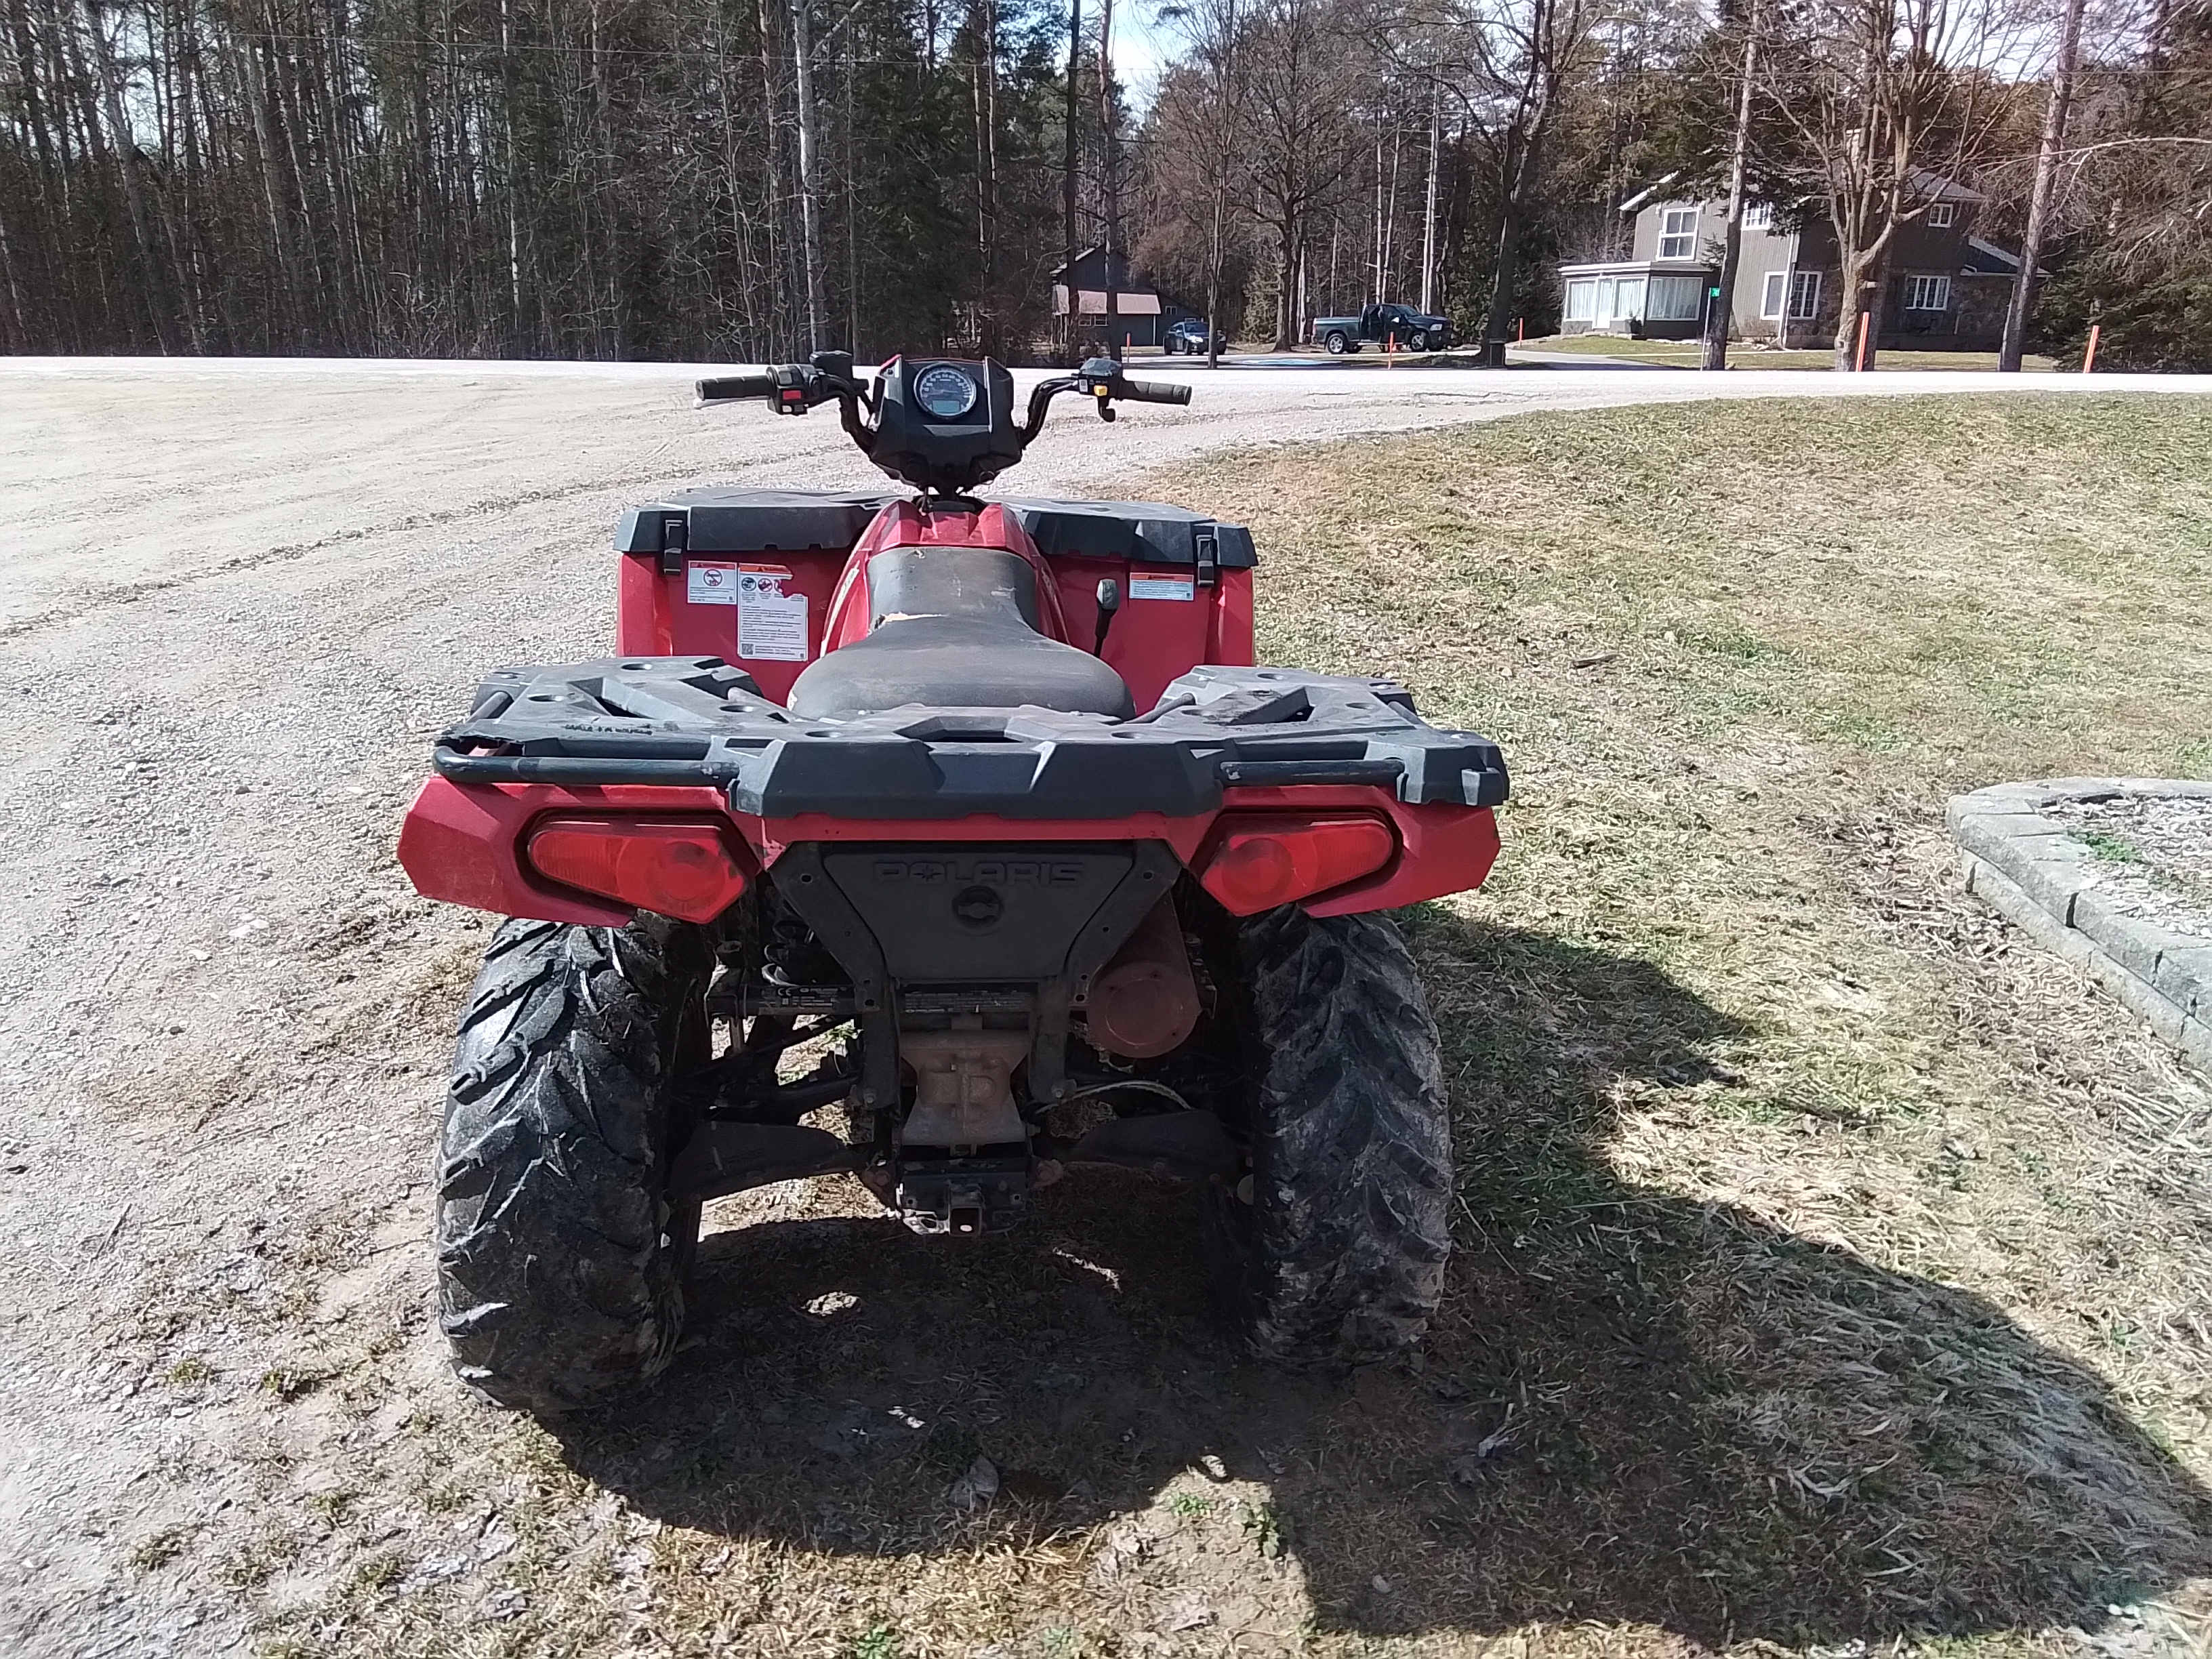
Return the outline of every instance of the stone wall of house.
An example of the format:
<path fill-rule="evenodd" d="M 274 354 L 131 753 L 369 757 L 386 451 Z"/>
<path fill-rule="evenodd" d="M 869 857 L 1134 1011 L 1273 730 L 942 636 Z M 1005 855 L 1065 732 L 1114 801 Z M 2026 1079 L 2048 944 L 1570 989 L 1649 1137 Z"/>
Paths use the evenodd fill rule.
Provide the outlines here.
<path fill-rule="evenodd" d="M 1963 273 L 1954 280 L 1954 301 L 1959 343 L 1969 349 L 1994 349 L 2002 337 L 2003 319 L 2009 301 L 2012 282 L 2009 277 L 1994 275 Z"/>

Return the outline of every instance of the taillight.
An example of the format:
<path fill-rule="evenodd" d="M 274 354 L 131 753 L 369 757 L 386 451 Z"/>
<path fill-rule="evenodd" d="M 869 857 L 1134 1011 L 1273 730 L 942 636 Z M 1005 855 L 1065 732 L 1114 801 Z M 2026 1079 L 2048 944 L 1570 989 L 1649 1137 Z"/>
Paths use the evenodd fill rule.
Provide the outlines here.
<path fill-rule="evenodd" d="M 527 860 L 540 874 L 556 882 L 680 920 L 703 923 L 719 915 L 745 890 L 745 874 L 729 850 L 720 825 L 712 820 L 659 820 L 562 816 L 544 818 L 529 836 Z"/>
<path fill-rule="evenodd" d="M 1393 856 L 1396 843 L 1393 830 L 1378 818 L 1362 817 L 1321 817 L 1249 815 L 1230 819 L 1200 878 L 1204 887 L 1233 915 L 1249 915 L 1338 887 L 1381 869 Z"/>

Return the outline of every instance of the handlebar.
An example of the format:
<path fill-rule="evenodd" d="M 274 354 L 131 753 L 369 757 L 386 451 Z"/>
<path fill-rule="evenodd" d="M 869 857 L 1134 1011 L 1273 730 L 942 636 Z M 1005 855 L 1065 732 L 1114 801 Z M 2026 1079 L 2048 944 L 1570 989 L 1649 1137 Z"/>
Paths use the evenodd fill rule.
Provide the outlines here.
<path fill-rule="evenodd" d="M 1173 405 L 1188 405 L 1191 399 L 1192 387 L 1186 384 L 1123 380 L 1115 386 L 1113 395 L 1118 398 L 1136 402 L 1146 402 Z"/>
<path fill-rule="evenodd" d="M 775 388 L 775 377 L 772 374 L 744 375 L 701 380 L 696 386 L 697 401 L 701 405 L 721 402 L 763 398 L 772 395 Z"/>
<path fill-rule="evenodd" d="M 961 488 L 991 478 L 1017 460 L 1042 429 L 1051 401 L 1065 392 L 1080 395 L 1105 422 L 1115 421 L 1117 400 L 1182 407 L 1191 403 L 1192 389 L 1188 384 L 1130 380 L 1118 360 L 1104 356 L 1090 359 L 1073 374 L 1041 380 L 1030 390 L 1024 417 L 986 403 L 981 420 L 965 419 L 954 429 L 940 431 L 907 407 L 907 376 L 914 366 L 895 359 L 869 384 L 856 374 L 850 353 L 824 349 L 807 362 L 770 366 L 764 372 L 700 380 L 696 386 L 698 407 L 753 399 L 766 403 L 780 414 L 804 415 L 822 403 L 837 402 L 841 422 L 857 447 L 895 475 L 932 489 Z M 968 371 L 982 368 L 1005 385 L 1004 368 L 988 362 L 963 365 Z"/>

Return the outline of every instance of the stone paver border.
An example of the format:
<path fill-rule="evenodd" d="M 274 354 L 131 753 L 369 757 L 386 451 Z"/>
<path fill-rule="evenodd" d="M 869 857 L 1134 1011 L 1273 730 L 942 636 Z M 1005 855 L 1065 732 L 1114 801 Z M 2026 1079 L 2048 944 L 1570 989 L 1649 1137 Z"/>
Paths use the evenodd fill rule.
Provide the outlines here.
<path fill-rule="evenodd" d="M 2062 957 L 2082 968 L 2150 1025 L 2154 1034 L 2208 1073 L 2212 1073 L 2212 945 L 2118 911 L 2093 884 L 2097 854 L 2042 809 L 2057 802 L 2128 796 L 2212 798 L 2212 782 L 2130 778 L 2068 778 L 1998 785 L 1951 799 L 1946 814 L 1969 890 Z"/>

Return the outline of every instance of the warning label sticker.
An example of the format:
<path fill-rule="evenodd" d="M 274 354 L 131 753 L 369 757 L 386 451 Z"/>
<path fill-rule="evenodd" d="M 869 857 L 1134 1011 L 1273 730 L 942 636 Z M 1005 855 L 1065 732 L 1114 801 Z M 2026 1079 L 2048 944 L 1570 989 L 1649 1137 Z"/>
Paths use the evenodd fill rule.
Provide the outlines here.
<path fill-rule="evenodd" d="M 686 600 L 694 605 L 738 605 L 739 566 L 736 562 L 695 561 L 687 563 Z"/>
<path fill-rule="evenodd" d="M 1194 580 L 1190 578 L 1153 574 L 1132 574 L 1129 582 L 1129 595 L 1132 599 L 1172 600 L 1190 601 L 1194 598 Z"/>
<path fill-rule="evenodd" d="M 808 660 L 808 603 L 804 592 L 785 592 L 785 584 L 792 580 L 792 572 L 781 566 L 742 564 L 737 572 L 737 602 L 738 608 L 738 654 L 740 659 L 802 662 Z"/>

